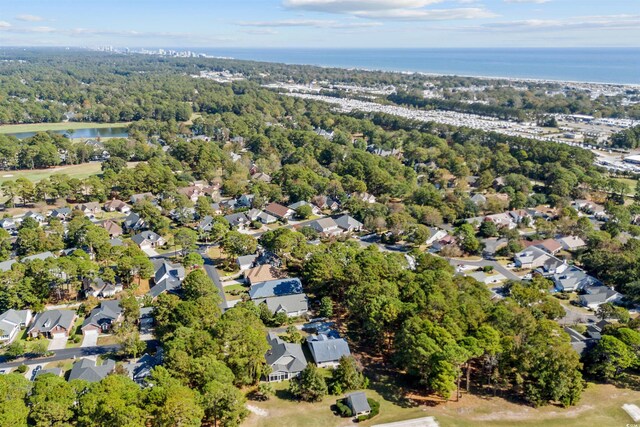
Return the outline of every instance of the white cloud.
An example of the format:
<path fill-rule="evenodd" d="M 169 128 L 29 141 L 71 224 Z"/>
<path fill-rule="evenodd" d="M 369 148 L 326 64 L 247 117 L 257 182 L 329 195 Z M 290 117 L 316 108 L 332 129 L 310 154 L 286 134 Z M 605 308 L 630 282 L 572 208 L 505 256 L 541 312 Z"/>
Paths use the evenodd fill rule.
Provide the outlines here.
<path fill-rule="evenodd" d="M 429 5 L 442 2 L 444 0 L 284 0 L 284 6 L 290 8 L 333 13 L 347 13 L 363 11 L 377 11 L 410 8 L 420 8 Z"/>
<path fill-rule="evenodd" d="M 27 14 L 17 15 L 16 19 L 21 21 L 30 22 L 41 22 L 45 20 L 44 18 L 39 16 Z"/>
<path fill-rule="evenodd" d="M 427 21 L 450 20 L 473 19 L 491 18 L 498 15 L 481 8 L 457 8 L 455 9 L 410 9 L 408 10 L 396 9 L 383 12 L 358 12 L 353 14 L 357 17 L 383 19 L 406 21 Z"/>
<path fill-rule="evenodd" d="M 373 22 L 341 22 L 330 20 L 320 20 L 298 19 L 290 19 L 288 20 L 264 21 L 240 21 L 237 25 L 249 27 L 303 27 L 326 28 L 339 28 L 343 29 L 348 28 L 363 28 L 374 27 L 382 25 L 381 23 Z"/>
<path fill-rule="evenodd" d="M 510 21 L 495 22 L 471 27 L 466 27 L 466 30 L 486 32 L 487 31 L 510 32 L 560 31 L 579 30 L 638 30 L 640 27 L 640 15 L 605 15 L 601 16 L 590 16 L 574 17 L 563 19 L 551 19 L 547 20 L 537 19 Z"/>
<path fill-rule="evenodd" d="M 7 28 L 11 27 L 11 24 L 5 21 L 0 21 L 0 29 L 5 28 Z"/>

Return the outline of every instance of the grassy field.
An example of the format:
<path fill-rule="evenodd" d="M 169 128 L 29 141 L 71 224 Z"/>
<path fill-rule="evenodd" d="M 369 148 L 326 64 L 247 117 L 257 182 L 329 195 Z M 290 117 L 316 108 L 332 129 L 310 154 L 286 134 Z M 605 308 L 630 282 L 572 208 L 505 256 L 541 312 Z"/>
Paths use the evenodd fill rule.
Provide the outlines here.
<path fill-rule="evenodd" d="M 111 123 L 101 123 L 79 122 L 68 122 L 64 123 L 44 123 L 28 124 L 6 125 L 0 126 L 0 134 L 15 133 L 27 132 L 54 131 L 77 130 L 77 129 L 96 128 L 123 127 L 130 124 L 129 122 Z"/>
<path fill-rule="evenodd" d="M 367 389 L 367 396 L 380 402 L 380 414 L 373 419 L 359 424 L 367 426 L 428 416 L 434 416 L 441 427 L 509 427 L 515 425 L 521 426 L 574 427 L 589 425 L 598 426 L 622 426 L 632 423 L 631 419 L 620 407 L 626 403 L 640 404 L 640 392 L 631 390 L 617 388 L 612 385 L 596 385 L 590 384 L 578 406 L 566 409 L 554 406 L 535 408 L 514 403 L 501 398 L 488 398 L 466 395 L 458 402 L 447 402 L 432 406 L 413 406 L 393 403 L 374 391 Z M 340 427 L 354 424 L 349 419 L 341 418 L 333 414 L 330 408 L 335 402 L 336 396 L 327 397 L 323 402 L 314 404 L 287 400 L 287 382 L 276 385 L 276 396 L 265 402 L 249 402 L 254 406 L 267 411 L 267 416 L 252 414 L 242 425 L 249 427 L 277 427 L 281 426 L 294 427 Z"/>
<path fill-rule="evenodd" d="M 97 162 L 83 163 L 85 164 L 62 166 L 53 168 L 28 170 L 4 171 L 0 172 L 0 184 L 5 181 L 11 180 L 15 180 L 22 177 L 26 178 L 33 182 L 37 182 L 43 179 L 51 177 L 53 175 L 67 175 L 71 178 L 83 179 L 101 172 L 101 163 Z M 128 167 L 134 167 L 138 162 L 129 162 Z"/>

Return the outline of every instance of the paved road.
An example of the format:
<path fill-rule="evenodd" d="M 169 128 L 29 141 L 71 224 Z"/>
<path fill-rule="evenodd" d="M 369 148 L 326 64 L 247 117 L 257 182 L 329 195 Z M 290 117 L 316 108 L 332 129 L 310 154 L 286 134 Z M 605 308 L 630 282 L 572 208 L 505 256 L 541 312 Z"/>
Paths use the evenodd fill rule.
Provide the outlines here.
<path fill-rule="evenodd" d="M 460 259 L 450 258 L 446 258 L 453 267 L 457 266 L 461 264 L 467 265 L 471 265 L 479 267 L 491 266 L 495 268 L 493 269 L 498 272 L 504 276 L 508 280 L 514 280 L 518 281 L 522 280 L 521 278 L 497 262 L 495 261 L 487 260 L 471 261 Z"/>

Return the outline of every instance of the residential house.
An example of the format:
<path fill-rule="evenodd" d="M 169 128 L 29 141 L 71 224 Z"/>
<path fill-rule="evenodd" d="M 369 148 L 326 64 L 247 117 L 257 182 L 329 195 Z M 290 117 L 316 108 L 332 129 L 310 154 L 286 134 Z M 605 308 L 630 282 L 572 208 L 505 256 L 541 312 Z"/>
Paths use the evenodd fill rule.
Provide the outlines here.
<path fill-rule="evenodd" d="M 145 221 L 135 212 L 131 212 L 124 220 L 122 224 L 123 230 L 130 232 L 140 231 L 146 227 Z"/>
<path fill-rule="evenodd" d="M 514 255 L 514 261 L 515 265 L 519 268 L 530 269 L 535 269 L 544 265 L 552 256 L 545 251 L 535 246 L 531 246 Z"/>
<path fill-rule="evenodd" d="M 115 222 L 111 220 L 105 220 L 101 225 L 108 233 L 110 237 L 117 237 L 122 235 L 123 234 L 123 230 L 121 226 Z"/>
<path fill-rule="evenodd" d="M 259 255 L 255 254 L 254 255 L 240 256 L 237 259 L 237 263 L 241 272 L 248 270 L 253 267 Z"/>
<path fill-rule="evenodd" d="M 53 375 L 58 377 L 62 377 L 65 371 L 61 368 L 51 368 L 49 369 L 41 369 L 37 371 L 34 380 L 41 376 L 48 374 Z"/>
<path fill-rule="evenodd" d="M 69 374 L 69 381 L 76 380 L 74 379 L 83 380 L 89 382 L 99 382 L 115 370 L 116 364 L 114 360 L 108 359 L 104 361 L 101 365 L 97 365 L 97 362 L 91 359 L 83 358 L 75 362 Z"/>
<path fill-rule="evenodd" d="M 586 247 L 586 242 L 582 238 L 575 236 L 567 236 L 562 238 L 558 239 L 558 241 L 562 247 L 564 249 L 568 251 L 575 251 Z"/>
<path fill-rule="evenodd" d="M 271 176 L 265 173 L 259 172 L 257 172 L 251 175 L 251 179 L 255 181 L 259 181 L 267 183 L 270 183 L 272 179 Z"/>
<path fill-rule="evenodd" d="M 322 210 L 329 209 L 327 210 L 335 211 L 340 208 L 340 204 L 335 200 L 330 197 L 321 195 L 313 198 L 312 203 Z"/>
<path fill-rule="evenodd" d="M 291 218 L 296 213 L 287 207 L 274 202 L 267 205 L 264 210 L 267 213 L 281 220 L 287 220 Z"/>
<path fill-rule="evenodd" d="M 297 212 L 298 208 L 302 207 L 303 206 L 309 206 L 311 209 L 313 215 L 320 215 L 321 213 L 320 209 L 316 206 L 308 202 L 304 201 L 299 201 L 289 205 L 288 208 L 292 210 Z"/>
<path fill-rule="evenodd" d="M 321 368 L 335 367 L 338 366 L 340 358 L 351 354 L 348 344 L 343 338 L 338 338 L 323 334 L 307 336 L 307 341 L 314 363 Z"/>
<path fill-rule="evenodd" d="M 190 200 L 194 203 L 198 200 L 199 197 L 204 195 L 203 191 L 202 193 L 202 188 L 197 186 L 187 186 L 189 187 L 184 187 L 178 188 L 177 192 L 180 194 L 184 195 Z"/>
<path fill-rule="evenodd" d="M 268 332 L 267 339 L 270 347 L 265 356 L 267 364 L 271 369 L 269 373 L 266 377 L 266 381 L 271 382 L 289 380 L 298 376 L 305 368 L 307 364 L 301 344 L 288 343 L 279 338 L 277 334 L 273 332 Z"/>
<path fill-rule="evenodd" d="M 153 278 L 154 285 L 148 293 L 153 299 L 165 292 L 175 293 L 180 289 L 181 284 L 185 277 L 185 268 L 180 264 L 172 264 L 164 259 L 152 261 L 155 270 Z"/>
<path fill-rule="evenodd" d="M 144 380 L 151 375 L 153 368 L 160 365 L 162 357 L 160 350 L 155 357 L 147 353 L 146 353 L 135 362 L 125 363 L 122 366 L 128 373 L 130 379 L 140 385 L 144 385 Z"/>
<path fill-rule="evenodd" d="M 246 227 L 250 223 L 249 219 L 243 211 L 239 213 L 235 213 L 224 216 L 224 218 L 228 221 L 231 226 L 235 228 L 242 229 Z"/>
<path fill-rule="evenodd" d="M 124 246 L 124 242 L 121 239 L 117 238 L 113 238 L 109 240 L 110 245 L 113 247 L 120 247 Z"/>
<path fill-rule="evenodd" d="M 77 316 L 75 311 L 67 310 L 56 310 L 44 311 L 36 316 L 32 326 L 28 331 L 28 335 L 35 338 L 42 335 L 48 338 L 53 338 L 57 336 L 63 335 L 68 337 L 72 329 Z"/>
<path fill-rule="evenodd" d="M 118 212 L 126 214 L 131 212 L 131 206 L 124 202 L 116 199 L 112 199 L 104 204 L 104 210 L 108 212 Z"/>
<path fill-rule="evenodd" d="M 554 274 L 551 278 L 554 283 L 555 289 L 561 292 L 566 292 L 581 291 L 581 290 L 591 286 L 599 286 L 603 284 L 600 281 L 589 275 L 583 270 L 575 266 L 571 266 L 561 273 Z"/>
<path fill-rule="evenodd" d="M 64 207 L 60 208 L 52 209 L 50 217 L 53 218 L 58 219 L 62 221 L 65 221 L 71 217 L 72 211 L 69 207 Z"/>
<path fill-rule="evenodd" d="M 569 335 L 572 348 L 581 356 L 585 355 L 593 346 L 597 343 L 598 339 L 594 339 L 586 336 L 569 327 L 565 327 L 564 331 Z"/>
<path fill-rule="evenodd" d="M 307 225 L 315 230 L 319 233 L 324 236 L 334 236 L 342 233 L 342 229 L 338 225 L 332 218 L 326 217 L 309 222 Z"/>
<path fill-rule="evenodd" d="M 29 256 L 21 258 L 21 262 L 25 263 L 26 262 L 30 262 L 36 260 L 41 260 L 43 261 L 49 258 L 56 258 L 56 256 L 51 252 L 49 251 Z"/>
<path fill-rule="evenodd" d="M 351 410 L 353 417 L 357 418 L 357 417 L 369 415 L 371 412 L 371 408 L 369 404 L 365 392 L 354 392 L 347 395 L 345 399 L 345 403 Z"/>
<path fill-rule="evenodd" d="M 91 297 L 102 298 L 109 298 L 114 296 L 123 290 L 122 284 L 114 284 L 105 282 L 102 278 L 97 277 L 95 278 L 85 278 L 83 281 L 82 293 L 83 291 L 85 298 Z"/>
<path fill-rule="evenodd" d="M 83 335 L 98 334 L 109 331 L 114 325 L 122 320 L 123 316 L 123 311 L 118 300 L 111 300 L 107 301 L 102 301 L 100 305 L 92 310 L 83 323 L 81 328 Z"/>
<path fill-rule="evenodd" d="M 155 200 L 155 196 L 152 193 L 148 192 L 147 193 L 143 193 L 135 194 L 130 197 L 130 202 L 131 204 L 135 204 L 142 200 L 147 199 L 151 201 Z"/>
<path fill-rule="evenodd" d="M 151 230 L 147 230 L 135 235 L 130 238 L 135 243 L 142 249 L 148 249 L 157 248 L 162 246 L 167 242 L 164 238 Z"/>
<path fill-rule="evenodd" d="M 222 211 L 233 211 L 239 207 L 238 203 L 236 199 L 228 199 L 219 202 L 219 205 Z"/>
<path fill-rule="evenodd" d="M 354 192 L 349 195 L 349 197 L 353 199 L 362 201 L 366 203 L 376 203 L 376 197 L 366 192 Z"/>
<path fill-rule="evenodd" d="M 261 210 L 257 209 L 251 209 L 244 213 L 251 222 L 258 221 L 263 224 L 267 225 L 268 224 L 272 224 L 277 222 L 277 218 Z"/>
<path fill-rule="evenodd" d="M 265 304 L 272 314 L 284 313 L 289 317 L 297 317 L 302 316 L 308 313 L 308 300 L 306 295 L 302 293 L 264 298 L 255 298 L 253 300 L 256 305 Z"/>
<path fill-rule="evenodd" d="M 337 224 L 339 228 L 348 233 L 355 232 L 359 232 L 363 230 L 364 225 L 360 222 L 354 218 L 347 214 L 345 214 L 335 219 L 335 223 Z"/>
<path fill-rule="evenodd" d="M 41 225 L 45 223 L 47 221 L 46 220 L 45 216 L 39 213 L 31 211 L 29 211 L 22 216 L 21 220 L 23 221 L 28 218 L 30 218 L 34 219 L 37 223 Z"/>
<path fill-rule="evenodd" d="M 448 234 L 442 238 L 436 241 L 432 244 L 432 247 L 433 251 L 438 252 L 445 248 L 445 247 L 456 244 L 456 238 Z"/>
<path fill-rule="evenodd" d="M 92 217 L 96 215 L 101 212 L 101 205 L 97 202 L 87 202 L 89 203 L 85 203 L 77 205 L 76 204 L 75 210 L 78 210 L 84 213 L 87 217 Z"/>
<path fill-rule="evenodd" d="M 620 301 L 623 296 L 614 290 L 606 286 L 588 286 L 583 289 L 585 293 L 579 296 L 579 303 L 590 310 L 597 310 L 599 306 L 605 303 L 615 303 Z"/>
<path fill-rule="evenodd" d="M 270 264 L 263 264 L 256 267 L 249 269 L 245 271 L 245 279 L 250 285 L 254 285 L 263 282 L 279 279 L 285 277 L 285 275 L 282 271 Z"/>
<path fill-rule="evenodd" d="M 300 279 L 296 278 L 284 278 L 258 283 L 251 286 L 249 291 L 249 295 L 252 300 L 259 299 L 283 296 L 287 295 L 300 294 L 302 293 L 302 285 Z"/>
<path fill-rule="evenodd" d="M 197 226 L 197 230 L 200 232 L 209 232 L 212 230 L 214 221 L 213 222 L 213 217 L 209 215 L 207 215 L 201 219 Z"/>
<path fill-rule="evenodd" d="M 445 231 L 441 229 L 434 227 L 429 227 L 429 231 L 430 235 L 428 239 L 426 241 L 426 245 L 429 246 L 433 245 L 436 242 L 442 239 L 448 235 L 449 234 Z"/>
<path fill-rule="evenodd" d="M 255 194 L 242 194 L 237 200 L 239 206 L 244 207 L 251 207 L 255 198 Z"/>
<path fill-rule="evenodd" d="M 16 337 L 22 329 L 29 326 L 33 318 L 32 312 L 29 310 L 18 310 L 10 309 L 1 314 L 0 315 L 0 345 L 10 344 Z"/>
<path fill-rule="evenodd" d="M 17 235 L 18 231 L 18 226 L 16 222 L 13 218 L 2 218 L 4 219 L 0 219 L 0 228 L 4 229 L 6 231 L 11 235 Z"/>
<path fill-rule="evenodd" d="M 541 249 L 552 255 L 556 255 L 562 249 L 562 245 L 557 241 L 553 239 L 544 239 L 546 240 L 532 242 L 532 244 Z"/>
<path fill-rule="evenodd" d="M 483 207 L 485 206 L 487 202 L 487 198 L 483 195 L 478 193 L 479 194 L 476 194 L 472 197 L 470 199 L 472 203 L 479 207 Z"/>

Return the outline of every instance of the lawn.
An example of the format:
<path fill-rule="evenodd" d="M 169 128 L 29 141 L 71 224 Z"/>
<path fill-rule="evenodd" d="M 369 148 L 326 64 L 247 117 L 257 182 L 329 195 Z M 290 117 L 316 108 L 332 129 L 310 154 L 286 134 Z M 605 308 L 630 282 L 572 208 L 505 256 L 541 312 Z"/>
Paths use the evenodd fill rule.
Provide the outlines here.
<path fill-rule="evenodd" d="M 100 335 L 98 338 L 97 343 L 99 346 L 102 345 L 113 345 L 118 344 L 118 340 L 116 336 L 114 335 Z"/>
<path fill-rule="evenodd" d="M 241 299 L 242 295 L 243 294 L 234 295 L 230 293 L 233 291 L 239 291 L 246 294 L 249 288 L 246 286 L 239 284 L 236 284 L 228 286 L 224 286 L 225 295 L 227 300 L 232 300 Z"/>
<path fill-rule="evenodd" d="M 130 122 L 112 123 L 102 123 L 80 122 L 65 122 L 63 123 L 44 123 L 28 124 L 6 125 L 0 126 L 0 134 L 29 132 L 52 131 L 60 131 L 93 128 L 99 128 L 122 127 L 128 126 Z"/>
<path fill-rule="evenodd" d="M 507 427 L 515 425 L 522 426 L 576 427 L 588 425 L 609 426 L 624 426 L 633 421 L 620 407 L 625 403 L 640 404 L 640 392 L 616 387 L 612 385 L 598 385 L 590 384 L 583 394 L 582 400 L 577 406 L 566 409 L 554 406 L 535 408 L 511 402 L 501 398 L 481 397 L 465 395 L 460 402 L 447 402 L 432 406 L 425 405 L 415 406 L 393 403 L 393 395 L 386 401 L 379 393 L 367 389 L 367 396 L 380 402 L 380 415 L 360 425 L 367 426 L 428 416 L 434 416 L 441 427 Z M 329 396 L 319 403 L 307 403 L 288 400 L 286 390 L 288 383 L 284 382 L 276 385 L 276 396 L 265 402 L 248 402 L 251 405 L 267 411 L 268 415 L 260 416 L 252 413 L 242 426 L 251 427 L 278 427 L 283 425 L 289 427 L 338 427 L 352 425 L 350 420 L 333 415 L 330 408 L 335 402 L 337 396 Z M 382 394 L 388 395 L 381 389 Z"/>
<path fill-rule="evenodd" d="M 66 175 L 72 178 L 84 179 L 84 178 L 101 173 L 101 162 L 90 162 L 77 165 L 70 165 L 44 169 L 6 171 L 2 171 L 0 177 L 0 184 L 5 181 L 14 180 L 22 177 L 28 179 L 33 182 L 37 182 L 43 179 L 51 177 L 53 175 Z M 129 162 L 128 167 L 130 168 L 135 166 L 138 162 Z"/>

